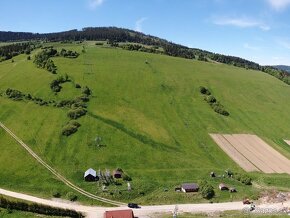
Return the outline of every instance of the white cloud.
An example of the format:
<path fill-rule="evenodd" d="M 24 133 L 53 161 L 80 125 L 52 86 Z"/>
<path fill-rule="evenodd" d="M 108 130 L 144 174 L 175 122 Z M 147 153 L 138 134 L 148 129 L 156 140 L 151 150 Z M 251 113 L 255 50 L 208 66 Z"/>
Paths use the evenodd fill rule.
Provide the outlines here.
<path fill-rule="evenodd" d="M 277 43 L 281 46 L 287 49 L 290 49 L 290 41 L 286 39 L 281 39 L 277 40 Z"/>
<path fill-rule="evenodd" d="M 145 17 L 138 19 L 135 24 L 135 31 L 142 32 L 142 26 L 143 22 L 147 20 L 147 18 Z"/>
<path fill-rule="evenodd" d="M 256 51 L 261 50 L 261 48 L 256 46 L 249 45 L 248 43 L 244 43 L 243 47 L 247 49 Z"/>
<path fill-rule="evenodd" d="M 213 23 L 217 25 L 228 26 L 233 26 L 242 28 L 246 28 L 257 27 L 261 29 L 262 30 L 267 31 L 271 29 L 270 26 L 266 25 L 262 22 L 252 19 L 244 17 L 240 18 L 234 18 L 222 17 L 218 17 L 213 20 Z"/>
<path fill-rule="evenodd" d="M 274 8 L 274 9 L 279 11 L 284 9 L 288 6 L 290 5 L 290 0 L 267 0 L 271 7 Z"/>
<path fill-rule="evenodd" d="M 105 0 L 89 0 L 88 4 L 89 8 L 93 10 L 97 8 L 98 6 L 102 5 Z"/>

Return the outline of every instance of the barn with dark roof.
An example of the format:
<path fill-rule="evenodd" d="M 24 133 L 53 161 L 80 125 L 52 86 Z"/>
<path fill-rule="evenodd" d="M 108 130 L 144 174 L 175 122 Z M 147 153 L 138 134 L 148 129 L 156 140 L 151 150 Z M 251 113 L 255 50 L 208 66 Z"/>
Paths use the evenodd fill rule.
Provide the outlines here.
<path fill-rule="evenodd" d="M 193 183 L 185 183 L 181 185 L 181 190 L 184 192 L 197 192 L 199 190 L 199 186 L 197 184 Z"/>

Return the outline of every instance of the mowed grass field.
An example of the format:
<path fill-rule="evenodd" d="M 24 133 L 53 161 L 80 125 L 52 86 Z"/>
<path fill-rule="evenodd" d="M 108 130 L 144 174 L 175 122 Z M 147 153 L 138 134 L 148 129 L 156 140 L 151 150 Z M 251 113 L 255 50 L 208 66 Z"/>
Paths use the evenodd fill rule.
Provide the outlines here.
<path fill-rule="evenodd" d="M 235 172 L 244 173 L 242 169 L 227 156 L 210 137 L 208 133 L 223 133 L 227 134 L 242 133 L 256 134 L 284 155 L 290 159 L 290 147 L 282 140 L 290 137 L 289 114 L 290 106 L 290 87 L 277 79 L 264 73 L 221 64 L 210 63 L 139 52 L 127 51 L 119 49 L 97 47 L 91 41 L 80 44 L 53 44 L 56 49 L 66 48 L 82 53 L 77 59 L 53 58 L 60 74 L 67 73 L 73 82 L 64 84 L 61 92 L 56 96 L 49 88 L 49 83 L 58 76 L 38 68 L 23 55 L 14 58 L 14 63 L 8 61 L 0 63 L 0 91 L 4 92 L 9 87 L 48 100 L 72 99 L 81 94 L 81 90 L 75 89 L 73 84 L 78 83 L 83 86 L 87 85 L 92 91 L 92 96 L 88 105 L 88 114 L 78 120 L 82 126 L 74 135 L 67 137 L 61 136 L 61 129 L 68 122 L 67 109 L 63 109 L 46 106 L 39 106 L 31 102 L 15 101 L 0 96 L 0 120 L 54 168 L 76 184 L 92 193 L 126 202 L 133 201 L 144 204 L 176 203 L 204 201 L 199 194 L 189 194 L 175 193 L 173 188 L 185 182 L 196 182 L 207 179 L 216 189 L 216 196 L 213 201 L 235 200 L 254 195 L 266 187 L 277 187 L 285 190 L 290 188 L 289 175 L 267 175 L 260 173 L 249 174 L 257 185 L 245 186 L 233 179 L 209 179 L 209 172 L 214 171 L 222 175 L 227 168 Z M 27 192 L 34 194 L 49 195 L 53 189 L 58 188 L 65 194 L 69 191 L 40 166 L 14 142 L 0 129 L 1 150 L 0 159 L 0 187 Z M 132 192 L 127 192 L 125 183 L 121 186 L 109 186 L 109 192 L 103 193 L 100 186 L 95 183 L 87 183 L 83 181 L 83 172 L 90 167 L 99 170 L 121 168 L 132 177 Z M 199 92 L 199 86 L 206 86 L 231 114 L 228 118 L 215 113 L 203 99 Z M 220 193 L 216 187 L 221 181 L 237 188 L 238 194 Z M 97 147 L 90 145 L 97 136 L 101 136 L 104 147 Z M 36 180 L 43 174 L 49 182 L 40 182 Z M 18 165 L 17 171 L 13 165 Z M 86 53 L 82 52 L 84 46 Z"/>

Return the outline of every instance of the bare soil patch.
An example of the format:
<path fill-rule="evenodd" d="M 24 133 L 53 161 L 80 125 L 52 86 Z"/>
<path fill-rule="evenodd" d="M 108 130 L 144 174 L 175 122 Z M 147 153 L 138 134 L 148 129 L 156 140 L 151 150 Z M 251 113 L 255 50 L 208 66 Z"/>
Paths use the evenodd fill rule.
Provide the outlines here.
<path fill-rule="evenodd" d="M 261 171 L 265 173 L 285 173 L 290 174 L 290 160 L 281 154 L 256 135 L 244 134 L 223 134 L 210 134 L 213 140 L 219 145 L 222 150 L 226 153 L 242 168 L 247 172 L 254 171 Z"/>

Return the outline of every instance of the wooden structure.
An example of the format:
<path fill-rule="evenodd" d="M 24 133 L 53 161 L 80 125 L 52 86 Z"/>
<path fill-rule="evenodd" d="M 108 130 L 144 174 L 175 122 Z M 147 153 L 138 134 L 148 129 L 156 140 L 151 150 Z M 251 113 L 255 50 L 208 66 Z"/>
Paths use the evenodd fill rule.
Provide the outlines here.
<path fill-rule="evenodd" d="M 91 168 L 89 169 L 84 173 L 84 177 L 85 181 L 91 182 L 93 181 L 97 181 L 99 180 L 99 176 L 98 178 L 96 171 Z"/>
<path fill-rule="evenodd" d="M 189 192 L 197 192 L 199 190 L 199 186 L 197 184 L 193 183 L 185 183 L 181 185 L 181 191 L 186 193 Z"/>
<path fill-rule="evenodd" d="M 132 210 L 130 209 L 126 210 L 120 210 L 110 211 L 106 211 L 104 214 L 104 218 L 134 218 L 134 214 Z"/>

